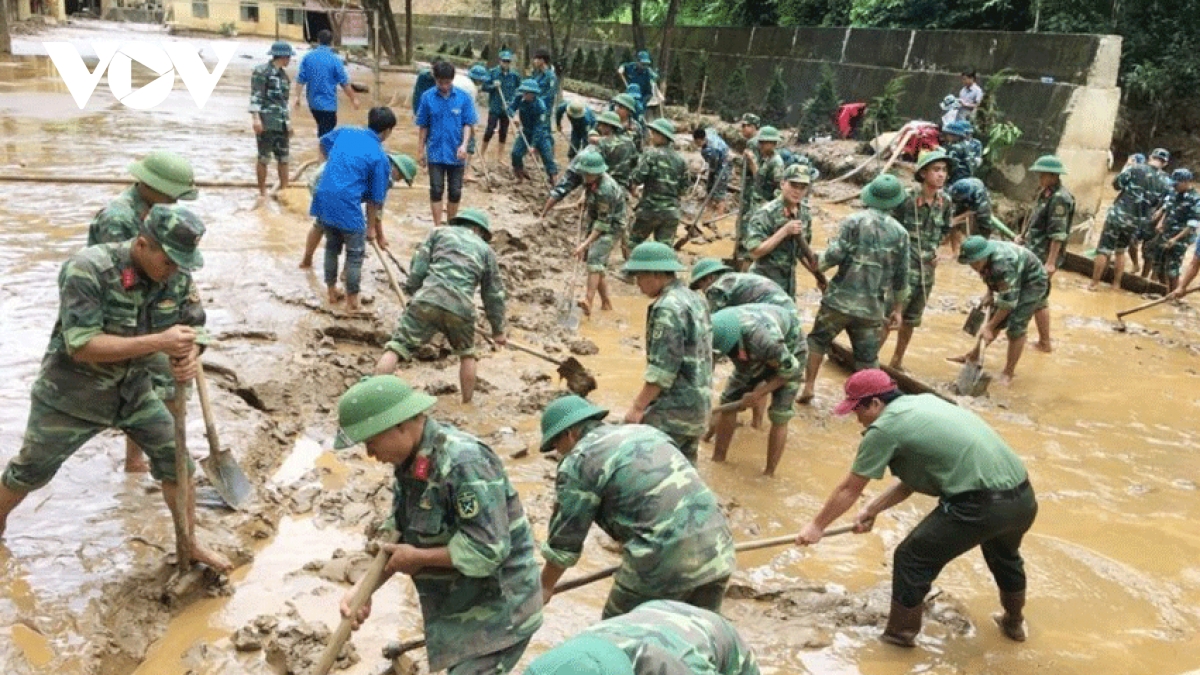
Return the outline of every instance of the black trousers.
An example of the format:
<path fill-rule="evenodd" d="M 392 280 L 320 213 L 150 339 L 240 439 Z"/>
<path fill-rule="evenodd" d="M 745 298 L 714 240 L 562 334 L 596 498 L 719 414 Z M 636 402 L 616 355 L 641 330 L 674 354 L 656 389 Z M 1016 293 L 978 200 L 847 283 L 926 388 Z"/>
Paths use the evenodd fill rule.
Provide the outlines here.
<path fill-rule="evenodd" d="M 915 607 L 921 604 L 944 566 L 954 559 L 979 546 L 999 589 L 1003 592 L 1025 591 L 1026 585 L 1024 562 L 1019 551 L 1023 536 L 1033 524 L 1038 508 L 1033 489 L 1026 484 L 1025 488 L 1008 499 L 990 499 L 983 495 L 976 499 L 943 499 L 899 545 L 894 554 L 892 599 L 906 607 Z"/>
<path fill-rule="evenodd" d="M 319 138 L 331 131 L 337 126 L 337 111 L 325 111 L 311 110 L 312 115 L 317 125 L 317 134 Z"/>

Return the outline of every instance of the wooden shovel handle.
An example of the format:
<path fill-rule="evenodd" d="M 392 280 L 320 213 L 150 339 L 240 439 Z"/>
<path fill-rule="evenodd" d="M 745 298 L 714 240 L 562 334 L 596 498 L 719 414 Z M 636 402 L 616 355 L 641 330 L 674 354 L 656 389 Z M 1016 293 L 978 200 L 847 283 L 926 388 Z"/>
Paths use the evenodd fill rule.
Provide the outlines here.
<path fill-rule="evenodd" d="M 207 384 L 202 362 L 198 367 L 195 379 L 206 431 L 207 438 L 211 455 L 215 455 L 221 451 L 221 447 L 213 416 L 207 388 Z"/>
<path fill-rule="evenodd" d="M 343 618 L 323 652 L 314 672 L 318 675 L 328 675 L 343 645 L 353 630 L 353 619 L 369 599 L 378 586 L 390 554 L 382 549 L 376 555 L 361 582 L 350 604 L 350 617 Z M 383 543 L 394 544 L 399 540 L 399 532 L 392 530 L 383 539 Z"/>
<path fill-rule="evenodd" d="M 1120 319 L 1131 314 L 1145 310 L 1168 301 L 1168 300 L 1181 298 L 1197 290 L 1200 290 L 1200 285 L 1185 290 L 1173 298 L 1169 295 L 1165 296 L 1161 298 L 1118 313 L 1116 318 Z"/>
<path fill-rule="evenodd" d="M 378 258 L 380 263 L 385 271 L 390 286 L 396 295 L 402 308 L 404 307 L 405 303 L 404 295 L 398 284 L 394 275 L 381 249 L 376 241 L 372 240 L 371 244 Z"/>

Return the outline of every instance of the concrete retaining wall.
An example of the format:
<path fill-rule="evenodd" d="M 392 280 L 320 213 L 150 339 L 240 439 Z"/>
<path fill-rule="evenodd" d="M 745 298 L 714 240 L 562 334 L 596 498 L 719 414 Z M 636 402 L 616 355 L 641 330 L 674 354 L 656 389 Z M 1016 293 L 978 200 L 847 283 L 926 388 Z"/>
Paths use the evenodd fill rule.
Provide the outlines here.
<path fill-rule="evenodd" d="M 1099 204 L 1120 97 L 1117 80 L 1121 48 L 1120 36 L 950 31 L 923 31 L 847 28 L 714 28 L 678 27 L 671 42 L 682 66 L 703 52 L 708 56 L 709 96 L 720 96 L 720 80 L 712 74 L 728 73 L 743 65 L 748 67 L 748 108 L 759 107 L 775 68 L 781 67 L 789 91 L 791 123 L 797 120 L 801 103 L 811 96 L 823 63 L 834 68 L 839 96 L 846 101 L 865 101 L 879 94 L 894 76 L 909 75 L 898 111 L 904 116 L 938 121 L 941 98 L 960 89 L 959 73 L 966 69 L 978 70 L 981 78 L 1007 67 L 1018 77 L 1002 88 L 996 100 L 1002 111 L 1025 132 L 1022 140 L 1006 155 L 1006 162 L 990 180 L 995 188 L 1020 199 L 1033 194 L 1033 179 L 1024 169 L 1038 155 L 1051 152 L 1061 155 L 1070 173 L 1067 180 L 1083 212 L 1093 212 Z M 491 21 L 485 17 L 418 15 L 413 20 L 415 42 L 435 48 L 442 42 L 456 44 L 470 40 L 477 50 L 490 39 Z M 602 50 L 612 45 L 620 52 L 634 43 L 629 25 L 595 23 L 577 27 L 570 49 Z M 501 20 L 501 40 L 512 46 L 517 43 L 515 20 Z M 549 45 L 543 24 L 533 20 L 531 42 L 536 46 Z M 647 44 L 658 44 L 659 30 L 646 28 Z M 692 88 L 695 73 L 683 70 L 685 86 Z"/>

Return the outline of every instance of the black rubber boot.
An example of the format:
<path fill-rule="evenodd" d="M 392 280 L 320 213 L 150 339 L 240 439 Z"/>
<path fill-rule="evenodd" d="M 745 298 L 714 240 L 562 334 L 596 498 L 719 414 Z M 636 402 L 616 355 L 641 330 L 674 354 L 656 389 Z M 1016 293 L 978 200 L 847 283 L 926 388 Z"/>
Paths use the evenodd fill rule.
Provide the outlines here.
<path fill-rule="evenodd" d="M 1005 635 L 1013 641 L 1024 642 L 1027 637 L 1026 628 L 1023 613 L 1023 608 L 1025 604 L 1025 590 L 1016 592 L 1000 592 L 1000 599 L 1001 605 L 1005 612 L 993 614 L 992 618 Z"/>
<path fill-rule="evenodd" d="M 886 628 L 880 637 L 881 641 L 901 647 L 911 648 L 917 646 L 915 641 L 921 629 L 924 605 L 922 604 L 912 608 L 908 608 L 893 600 L 890 611 Z"/>

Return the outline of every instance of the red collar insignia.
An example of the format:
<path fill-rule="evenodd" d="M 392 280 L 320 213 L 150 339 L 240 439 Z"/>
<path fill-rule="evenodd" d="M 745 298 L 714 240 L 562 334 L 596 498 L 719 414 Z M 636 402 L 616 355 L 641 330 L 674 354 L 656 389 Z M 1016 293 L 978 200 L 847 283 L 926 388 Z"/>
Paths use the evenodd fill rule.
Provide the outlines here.
<path fill-rule="evenodd" d="M 430 460 L 428 456 L 424 455 L 420 455 L 415 459 L 412 474 L 417 480 L 428 481 L 430 468 Z"/>
<path fill-rule="evenodd" d="M 131 266 L 126 268 L 121 271 L 121 279 L 123 287 L 126 291 L 132 288 L 137 284 L 137 276 L 135 271 Z"/>

